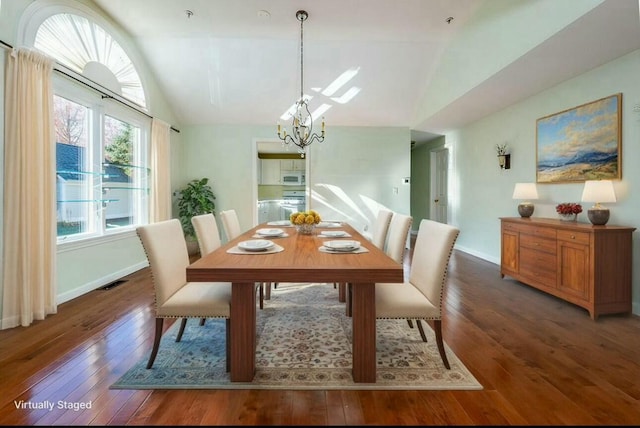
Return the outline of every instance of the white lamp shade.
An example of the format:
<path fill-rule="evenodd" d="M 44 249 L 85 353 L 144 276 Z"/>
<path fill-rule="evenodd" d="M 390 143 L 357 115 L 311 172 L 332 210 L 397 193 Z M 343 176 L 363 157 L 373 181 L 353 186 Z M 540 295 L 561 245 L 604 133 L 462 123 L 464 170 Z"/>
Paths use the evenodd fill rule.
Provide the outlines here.
<path fill-rule="evenodd" d="M 535 183 L 516 183 L 514 189 L 512 199 L 529 200 L 538 199 L 537 187 Z"/>
<path fill-rule="evenodd" d="M 585 183 L 581 200 L 585 202 L 605 203 L 616 202 L 616 197 L 612 181 L 608 180 L 587 180 Z"/>

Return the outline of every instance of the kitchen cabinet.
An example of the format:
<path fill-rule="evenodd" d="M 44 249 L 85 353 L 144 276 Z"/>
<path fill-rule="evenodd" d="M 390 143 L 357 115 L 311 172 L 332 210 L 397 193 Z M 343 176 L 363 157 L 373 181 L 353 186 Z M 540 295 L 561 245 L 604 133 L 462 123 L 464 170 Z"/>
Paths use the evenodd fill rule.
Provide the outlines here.
<path fill-rule="evenodd" d="M 501 218 L 501 260 L 500 273 L 502 277 L 508 275 L 526 284 L 587 309 L 594 321 L 600 314 L 631 313 L 632 257 L 632 235 L 635 228 L 619 226 L 596 226 L 591 224 L 542 218 L 518 218 Z"/>
<path fill-rule="evenodd" d="M 277 185 L 281 184 L 281 173 L 280 175 L 281 167 L 281 160 L 277 159 L 261 159 L 261 185 Z"/>
<path fill-rule="evenodd" d="M 282 171 L 305 171 L 305 159 L 281 159 L 280 162 L 280 167 Z"/>

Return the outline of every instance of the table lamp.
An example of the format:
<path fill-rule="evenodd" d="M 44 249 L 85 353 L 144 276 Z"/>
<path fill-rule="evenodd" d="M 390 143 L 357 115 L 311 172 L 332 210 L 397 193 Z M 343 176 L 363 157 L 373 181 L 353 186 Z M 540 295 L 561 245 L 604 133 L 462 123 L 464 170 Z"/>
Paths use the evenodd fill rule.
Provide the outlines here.
<path fill-rule="evenodd" d="M 533 214 L 534 210 L 534 204 L 528 200 L 533 200 L 538 199 L 538 195 L 536 185 L 535 183 L 516 183 L 515 186 L 512 198 L 515 199 L 525 200 L 518 205 L 518 211 L 521 217 L 528 218 Z"/>
<path fill-rule="evenodd" d="M 610 214 L 609 209 L 601 205 L 601 203 L 617 202 L 612 181 L 608 180 L 587 180 L 585 183 L 581 200 L 584 202 L 595 202 L 594 206 L 588 210 L 588 217 L 592 224 L 597 225 L 604 225 L 608 222 Z"/>

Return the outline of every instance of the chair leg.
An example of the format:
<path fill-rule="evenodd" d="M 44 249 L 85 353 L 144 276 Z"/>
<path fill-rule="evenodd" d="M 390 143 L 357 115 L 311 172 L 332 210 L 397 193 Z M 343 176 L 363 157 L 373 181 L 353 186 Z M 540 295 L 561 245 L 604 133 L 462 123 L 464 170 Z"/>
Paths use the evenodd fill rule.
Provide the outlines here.
<path fill-rule="evenodd" d="M 187 318 L 182 318 L 180 328 L 175 341 L 178 342 L 180 342 L 186 326 Z"/>
<path fill-rule="evenodd" d="M 153 364 L 157 354 L 162 334 L 162 330 L 164 318 L 156 318 L 155 327 L 155 331 L 154 342 L 151 354 L 148 362 L 146 368 L 149 369 L 151 368 Z"/>
<path fill-rule="evenodd" d="M 260 283 L 259 287 L 259 305 L 260 309 L 263 309 L 264 307 L 264 291 L 265 283 Z"/>
<path fill-rule="evenodd" d="M 204 326 L 205 324 L 206 318 L 201 318 L 200 322 L 200 326 Z"/>
<path fill-rule="evenodd" d="M 437 346 L 444 365 L 450 371 L 450 365 L 447 358 L 445 351 L 444 346 L 442 335 L 442 320 L 434 320 L 433 325 L 436 337 Z"/>
<path fill-rule="evenodd" d="M 226 318 L 226 325 L 225 329 L 226 331 L 226 341 L 225 345 L 226 351 L 226 372 L 230 372 L 230 322 L 230 318 Z"/>
<path fill-rule="evenodd" d="M 261 284 L 265 287 L 264 294 L 264 299 L 269 300 L 271 299 L 271 283 L 269 282 L 265 282 Z"/>
<path fill-rule="evenodd" d="M 351 283 L 345 283 L 346 291 L 345 295 L 346 305 L 346 316 L 351 318 L 352 314 L 352 287 Z"/>
<path fill-rule="evenodd" d="M 422 324 L 420 319 L 416 320 L 419 331 L 423 342 L 427 342 L 427 340 Z"/>
<path fill-rule="evenodd" d="M 410 328 L 414 328 L 413 323 L 411 319 L 407 319 L 407 322 Z"/>

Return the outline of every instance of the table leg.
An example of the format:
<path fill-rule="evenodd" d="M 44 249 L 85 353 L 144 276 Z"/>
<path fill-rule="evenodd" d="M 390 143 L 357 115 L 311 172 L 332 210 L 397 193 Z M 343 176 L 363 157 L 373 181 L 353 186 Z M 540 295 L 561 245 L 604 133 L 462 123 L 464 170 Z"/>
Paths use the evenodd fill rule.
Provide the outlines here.
<path fill-rule="evenodd" d="M 256 333 L 256 300 L 255 283 L 236 283 L 232 283 L 230 343 L 230 380 L 233 382 L 250 382 L 254 379 L 255 369 Z"/>
<path fill-rule="evenodd" d="M 345 283 L 338 283 L 338 301 L 341 302 L 346 302 L 346 288 L 347 284 Z"/>
<path fill-rule="evenodd" d="M 375 283 L 352 283 L 352 320 L 353 342 L 352 355 L 353 353 L 353 376 L 354 382 L 365 383 L 376 383 L 376 340 L 375 295 Z"/>

